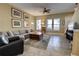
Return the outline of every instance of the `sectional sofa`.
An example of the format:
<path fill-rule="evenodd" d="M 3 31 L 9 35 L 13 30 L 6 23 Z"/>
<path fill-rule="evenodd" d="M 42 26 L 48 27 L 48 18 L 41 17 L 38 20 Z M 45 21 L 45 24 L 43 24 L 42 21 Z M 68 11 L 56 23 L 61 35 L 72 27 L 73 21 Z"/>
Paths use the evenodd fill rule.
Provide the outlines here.
<path fill-rule="evenodd" d="M 19 54 L 22 54 L 24 50 L 24 40 L 26 40 L 27 38 L 29 38 L 29 33 L 30 33 L 29 30 L 7 31 L 7 32 L 4 32 L 4 33 L 3 32 L 0 32 L 0 56 L 14 56 Z M 3 33 L 3 34 L 2 33 Z"/>

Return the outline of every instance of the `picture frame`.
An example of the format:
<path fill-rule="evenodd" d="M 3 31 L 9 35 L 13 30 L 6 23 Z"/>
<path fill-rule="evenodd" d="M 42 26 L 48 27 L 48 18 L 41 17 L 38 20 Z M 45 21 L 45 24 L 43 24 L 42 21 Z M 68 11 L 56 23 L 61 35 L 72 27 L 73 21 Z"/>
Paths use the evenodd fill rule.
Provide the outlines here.
<path fill-rule="evenodd" d="M 26 15 L 26 13 L 23 13 L 23 19 L 28 19 L 29 17 L 30 16 Z"/>
<path fill-rule="evenodd" d="M 28 22 L 27 20 L 24 20 L 24 27 L 29 27 Z"/>
<path fill-rule="evenodd" d="M 22 18 L 22 12 L 19 10 L 15 8 L 11 8 L 11 16 L 15 18 Z"/>
<path fill-rule="evenodd" d="M 16 19 L 12 19 L 12 25 L 13 29 L 14 27 L 18 28 L 16 27 L 21 27 L 21 20 Z"/>

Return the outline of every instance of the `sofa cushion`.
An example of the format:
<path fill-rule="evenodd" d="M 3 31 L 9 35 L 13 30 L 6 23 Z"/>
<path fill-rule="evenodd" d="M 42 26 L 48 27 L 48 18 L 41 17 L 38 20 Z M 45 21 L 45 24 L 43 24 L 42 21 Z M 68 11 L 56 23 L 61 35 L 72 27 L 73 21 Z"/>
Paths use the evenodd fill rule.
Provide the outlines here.
<path fill-rule="evenodd" d="M 20 32 L 19 30 L 20 34 L 25 34 L 26 33 L 25 30 L 20 30 Z"/>
<path fill-rule="evenodd" d="M 16 35 L 20 35 L 19 31 L 13 31 L 13 34 Z"/>
<path fill-rule="evenodd" d="M 12 37 L 8 38 L 9 42 L 11 42 L 16 41 L 20 39 L 19 36 L 14 36 L 16 37 Z"/>
<path fill-rule="evenodd" d="M 0 35 L 2 35 L 2 32 L 0 32 Z"/>
<path fill-rule="evenodd" d="M 12 36 L 13 38 L 14 35 L 12 31 L 9 31 L 7 32 L 8 36 Z"/>
<path fill-rule="evenodd" d="M 25 30 L 25 33 L 29 33 L 28 30 Z"/>
<path fill-rule="evenodd" d="M 6 36 L 4 37 L 9 37 L 11 35 L 7 34 L 7 32 L 2 33 Z"/>
<path fill-rule="evenodd" d="M 0 46 L 4 44 L 2 40 L 2 36 L 1 38 L 2 32 L 0 32 Z"/>
<path fill-rule="evenodd" d="M 30 32 L 34 32 L 34 30 L 32 29 L 30 29 Z"/>
<path fill-rule="evenodd" d="M 6 32 L 8 36 L 11 36 L 10 32 Z"/>
<path fill-rule="evenodd" d="M 5 45 L 3 41 L 2 42 L 2 37 L 0 37 L 0 47 L 4 45 Z"/>

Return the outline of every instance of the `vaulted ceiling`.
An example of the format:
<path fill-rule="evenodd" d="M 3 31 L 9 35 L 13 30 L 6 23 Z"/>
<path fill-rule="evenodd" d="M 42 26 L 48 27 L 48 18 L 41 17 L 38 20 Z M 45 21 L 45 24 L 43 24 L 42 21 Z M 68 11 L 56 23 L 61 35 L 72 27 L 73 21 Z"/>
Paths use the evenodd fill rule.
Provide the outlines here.
<path fill-rule="evenodd" d="M 50 13 L 47 14 L 51 14 L 61 13 L 70 12 L 74 11 L 75 5 L 75 3 L 11 3 L 9 4 L 15 7 L 19 8 L 30 14 L 34 15 L 34 16 L 47 15 L 45 14 L 43 14 L 43 9 L 45 8 L 50 9 Z"/>

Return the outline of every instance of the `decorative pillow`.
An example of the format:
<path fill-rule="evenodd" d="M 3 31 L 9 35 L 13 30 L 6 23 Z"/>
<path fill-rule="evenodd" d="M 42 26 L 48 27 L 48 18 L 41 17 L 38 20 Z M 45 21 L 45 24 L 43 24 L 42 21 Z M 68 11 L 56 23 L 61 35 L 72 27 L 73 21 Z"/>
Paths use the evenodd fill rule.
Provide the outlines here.
<path fill-rule="evenodd" d="M 25 33 L 28 33 L 28 30 L 25 30 Z"/>
<path fill-rule="evenodd" d="M 8 36 L 11 36 L 10 32 L 6 32 Z"/>
<path fill-rule="evenodd" d="M 30 32 L 33 32 L 33 29 L 30 29 Z"/>
<path fill-rule="evenodd" d="M 3 33 L 4 34 L 0 35 L 0 44 L 8 44 L 9 42 L 9 41 L 5 34 Z"/>
<path fill-rule="evenodd" d="M 2 37 L 0 35 L 0 45 L 3 44 L 4 44 L 2 40 Z"/>
<path fill-rule="evenodd" d="M 4 45 L 5 45 L 3 41 L 2 42 L 2 37 L 0 37 L 0 47 Z"/>
<path fill-rule="evenodd" d="M 7 38 L 9 36 L 6 31 L 5 33 L 3 33 Z"/>
<path fill-rule="evenodd" d="M 2 32 L 0 32 L 0 35 L 2 35 Z"/>
<path fill-rule="evenodd" d="M 13 34 L 15 35 L 19 35 L 20 34 L 19 31 L 14 31 Z"/>
<path fill-rule="evenodd" d="M 25 30 L 20 30 L 20 34 L 25 34 Z"/>
<path fill-rule="evenodd" d="M 9 31 L 9 35 L 11 36 L 15 36 L 14 35 L 12 31 Z"/>

